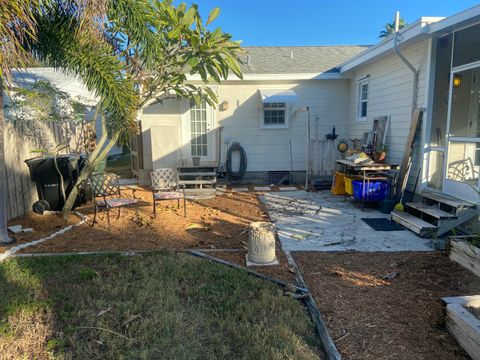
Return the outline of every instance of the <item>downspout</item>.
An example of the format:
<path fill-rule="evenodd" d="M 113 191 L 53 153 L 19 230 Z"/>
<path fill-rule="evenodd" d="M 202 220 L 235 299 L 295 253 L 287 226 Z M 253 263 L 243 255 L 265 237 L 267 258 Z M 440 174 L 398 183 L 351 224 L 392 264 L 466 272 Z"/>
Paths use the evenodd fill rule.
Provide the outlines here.
<path fill-rule="evenodd" d="M 217 157 L 218 155 L 218 167 L 217 172 L 221 173 L 224 169 L 224 164 L 221 163 L 222 157 L 222 148 L 223 144 L 222 139 L 222 132 L 224 128 L 223 126 L 220 126 L 216 129 L 218 129 L 218 152 Z"/>
<path fill-rule="evenodd" d="M 397 10 L 395 17 L 395 28 L 393 48 L 395 53 L 407 66 L 412 72 L 414 76 L 412 96 L 412 106 L 411 113 L 412 117 L 417 106 L 418 88 L 419 76 L 419 72 L 405 57 L 400 51 L 398 47 L 400 34 L 399 33 L 399 24 L 400 14 Z"/>
<path fill-rule="evenodd" d="M 419 79 L 419 72 L 405 57 L 400 51 L 398 47 L 400 35 L 399 32 L 399 26 L 400 14 L 398 10 L 395 15 L 395 26 L 394 41 L 393 46 L 395 54 L 403 61 L 412 72 L 414 76 L 413 82 L 412 99 L 411 120 L 417 107 L 418 87 Z M 411 157 L 403 180 L 405 187 L 408 180 L 412 159 Z M 402 184 L 397 184 L 397 190 L 403 188 Z M 395 194 L 400 197 L 401 202 L 403 198 L 403 191 L 402 194 Z M 416 190 L 416 183 L 413 191 L 414 193 Z"/>
<path fill-rule="evenodd" d="M 309 191 L 309 185 L 310 165 L 310 115 L 310 110 L 309 106 L 306 107 L 307 117 L 307 161 L 305 185 L 305 191 Z"/>

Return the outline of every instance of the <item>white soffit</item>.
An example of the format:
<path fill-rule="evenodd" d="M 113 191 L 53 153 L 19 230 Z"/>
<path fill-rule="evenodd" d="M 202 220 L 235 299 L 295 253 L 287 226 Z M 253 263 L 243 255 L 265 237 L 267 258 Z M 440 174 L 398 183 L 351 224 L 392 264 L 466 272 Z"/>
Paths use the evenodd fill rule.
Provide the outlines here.
<path fill-rule="evenodd" d="M 259 89 L 263 104 L 264 103 L 288 103 L 292 104 L 298 102 L 298 96 L 293 90 L 287 89 Z"/>

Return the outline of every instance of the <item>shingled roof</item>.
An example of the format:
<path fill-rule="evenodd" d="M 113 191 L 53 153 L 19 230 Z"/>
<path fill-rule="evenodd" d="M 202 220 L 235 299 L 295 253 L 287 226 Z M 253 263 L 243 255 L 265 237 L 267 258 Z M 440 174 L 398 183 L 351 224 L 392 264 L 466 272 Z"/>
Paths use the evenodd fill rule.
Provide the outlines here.
<path fill-rule="evenodd" d="M 245 64 L 242 65 L 242 70 L 244 74 L 280 74 L 321 73 L 334 73 L 338 71 L 336 67 L 347 60 L 370 47 L 366 45 L 342 45 L 340 46 L 264 46 L 244 47 L 246 54 L 242 57 Z"/>

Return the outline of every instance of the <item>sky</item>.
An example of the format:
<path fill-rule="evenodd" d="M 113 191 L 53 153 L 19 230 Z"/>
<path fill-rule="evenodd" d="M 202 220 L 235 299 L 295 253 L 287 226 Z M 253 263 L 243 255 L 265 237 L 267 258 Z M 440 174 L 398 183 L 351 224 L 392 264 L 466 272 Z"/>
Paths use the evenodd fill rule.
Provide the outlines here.
<path fill-rule="evenodd" d="M 221 13 L 212 25 L 214 27 L 220 26 L 223 30 L 232 34 L 235 40 L 243 40 L 242 46 L 319 45 L 375 44 L 378 40 L 378 36 L 385 23 L 391 22 L 397 9 L 408 24 L 424 16 L 449 16 L 478 4 L 478 1 L 468 0 L 382 0 L 264 0 L 196 0 L 202 14 L 205 19 L 208 15 L 209 10 L 217 6 L 221 8 Z M 182 0 L 188 4 L 193 1 Z"/>

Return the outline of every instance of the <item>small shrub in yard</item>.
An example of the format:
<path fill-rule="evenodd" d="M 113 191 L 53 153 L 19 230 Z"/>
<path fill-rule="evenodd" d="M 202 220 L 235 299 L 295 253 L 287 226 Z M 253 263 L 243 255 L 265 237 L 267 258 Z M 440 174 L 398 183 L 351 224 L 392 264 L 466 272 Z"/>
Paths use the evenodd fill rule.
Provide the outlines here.
<path fill-rule="evenodd" d="M 0 353 L 12 358 L 22 358 L 26 353 L 28 358 L 129 359 L 211 359 L 215 358 L 256 359 L 319 359 L 319 352 L 313 326 L 304 308 L 298 301 L 282 295 L 275 286 L 241 272 L 183 254 L 161 253 L 149 255 L 124 257 L 120 256 L 98 256 L 12 259 L 0 265 Z"/>

